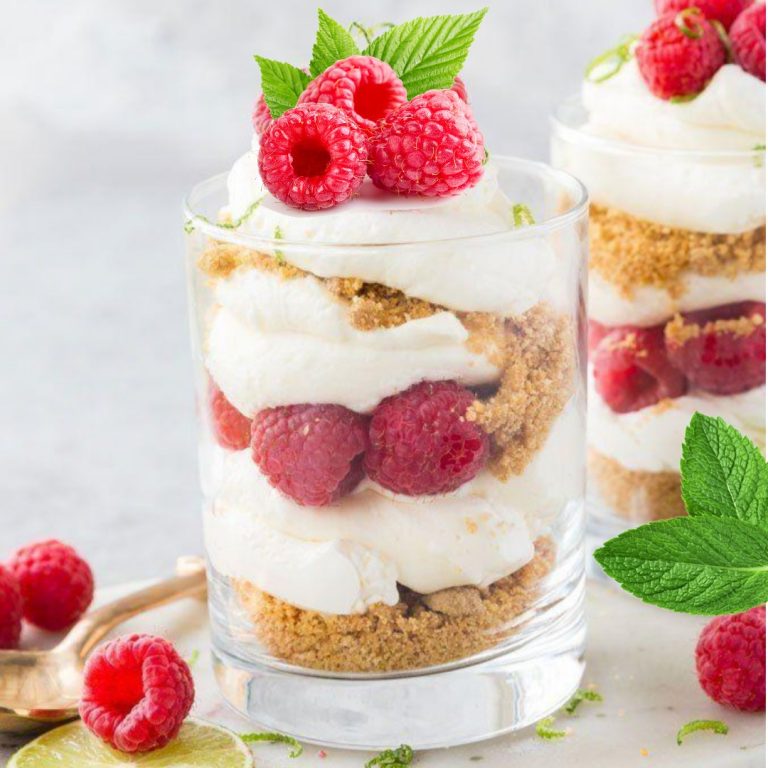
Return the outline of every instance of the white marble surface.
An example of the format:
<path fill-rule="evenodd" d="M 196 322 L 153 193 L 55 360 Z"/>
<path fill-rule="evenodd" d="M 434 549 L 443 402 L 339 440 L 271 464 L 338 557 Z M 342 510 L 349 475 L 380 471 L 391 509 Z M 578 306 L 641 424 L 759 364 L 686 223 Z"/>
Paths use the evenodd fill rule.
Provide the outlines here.
<path fill-rule="evenodd" d="M 533 729 L 468 747 L 418 753 L 413 768 L 460 768 L 478 764 L 485 768 L 551 768 L 556 765 L 577 768 L 757 768 L 765 765 L 765 722 L 762 714 L 744 714 L 726 710 L 709 701 L 698 686 L 693 665 L 693 649 L 704 619 L 666 612 L 646 605 L 614 589 L 594 582 L 589 585 L 587 608 L 590 630 L 585 684 L 594 684 L 604 698 L 603 704 L 583 703 L 574 716 L 560 715 L 556 723 L 570 732 L 562 741 L 545 742 L 535 736 Z M 160 634 L 174 641 L 182 654 L 189 658 L 197 649 L 201 654 L 193 669 L 198 694 L 193 715 L 224 724 L 238 732 L 258 730 L 258 725 L 250 724 L 231 712 L 218 696 L 207 651 L 208 635 L 205 607 L 201 601 L 188 600 L 143 616 L 122 627 L 121 632 L 138 631 Z M 291 761 L 284 746 L 260 745 L 254 749 L 258 768 L 361 768 L 372 755 L 331 750 L 322 758 L 317 747 L 306 744 L 303 757 Z M 731 727 L 727 736 L 703 732 L 692 734 L 678 747 L 675 738 L 679 726 L 693 719 L 722 719 Z M 0 766 L 11 752 L 7 738 L 0 737 Z M 108 600 L 126 588 L 101 591 L 100 600 Z"/>

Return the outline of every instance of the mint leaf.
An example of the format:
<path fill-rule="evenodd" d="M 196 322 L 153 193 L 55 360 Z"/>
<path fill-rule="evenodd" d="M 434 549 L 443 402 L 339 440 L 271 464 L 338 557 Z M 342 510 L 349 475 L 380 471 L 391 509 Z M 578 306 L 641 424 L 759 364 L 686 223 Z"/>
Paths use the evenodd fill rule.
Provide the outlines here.
<path fill-rule="evenodd" d="M 254 57 L 260 68 L 263 91 L 266 103 L 273 118 L 277 118 L 287 110 L 293 108 L 309 82 L 310 78 L 305 72 L 290 64 L 269 59 L 256 55 Z"/>
<path fill-rule="evenodd" d="M 768 465 L 758 449 L 750 440 L 720 418 L 714 418 L 695 413 L 686 431 L 681 467 L 683 500 L 690 515 L 711 515 L 736 518 L 768 530 Z"/>
<path fill-rule="evenodd" d="M 461 71 L 476 32 L 488 9 L 484 9 L 468 14 L 420 17 L 389 29 L 370 43 L 363 52 L 387 62 L 399 75 L 410 99 L 428 90 L 450 88 L 456 75 Z"/>
<path fill-rule="evenodd" d="M 318 30 L 312 53 L 312 58 L 310 64 L 310 77 L 316 77 L 337 61 L 360 53 L 352 34 L 325 13 L 322 9 L 318 9 Z"/>
<path fill-rule="evenodd" d="M 694 720 L 684 725 L 679 729 L 676 739 L 678 746 L 682 745 L 684 738 L 691 733 L 702 730 L 710 730 L 717 734 L 728 735 L 729 729 L 727 724 L 718 720 Z"/>
<path fill-rule="evenodd" d="M 733 517 L 700 516 L 678 518 L 650 523 L 625 532 L 605 543 L 594 555 L 603 570 L 626 590 L 648 603 L 679 612 L 708 615 L 716 615 L 740 612 L 768 601 L 768 531 Z"/>

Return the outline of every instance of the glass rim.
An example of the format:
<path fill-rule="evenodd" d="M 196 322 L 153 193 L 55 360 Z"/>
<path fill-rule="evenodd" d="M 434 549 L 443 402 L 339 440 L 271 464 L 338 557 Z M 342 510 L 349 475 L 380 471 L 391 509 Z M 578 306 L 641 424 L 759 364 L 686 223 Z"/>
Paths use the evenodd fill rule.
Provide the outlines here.
<path fill-rule="evenodd" d="M 261 236 L 220 225 L 212 221 L 196 210 L 196 204 L 202 198 L 225 186 L 229 171 L 217 174 L 201 181 L 194 185 L 182 202 L 186 228 L 190 226 L 215 239 L 239 243 L 257 250 L 259 246 L 286 251 L 298 248 L 335 251 L 387 249 L 394 248 L 419 248 L 438 243 L 485 243 L 500 240 L 525 241 L 549 234 L 576 222 L 586 213 L 589 203 L 587 187 L 576 177 L 567 172 L 540 161 L 494 154 L 492 162 L 500 168 L 523 168 L 546 175 L 560 183 L 561 187 L 567 186 L 573 189 L 575 201 L 568 209 L 541 222 L 514 229 L 453 237 L 373 243 L 338 243 L 310 240 L 294 240 Z"/>
<path fill-rule="evenodd" d="M 580 93 L 575 93 L 560 102 L 549 119 L 553 130 L 567 136 L 576 136 L 580 142 L 617 154 L 674 158 L 690 160 L 694 159 L 711 160 L 733 160 L 752 161 L 757 157 L 765 156 L 765 148 L 740 149 L 728 150 L 724 149 L 710 150 L 645 146 L 589 133 L 565 118 L 564 112 L 575 107 L 585 109 Z"/>

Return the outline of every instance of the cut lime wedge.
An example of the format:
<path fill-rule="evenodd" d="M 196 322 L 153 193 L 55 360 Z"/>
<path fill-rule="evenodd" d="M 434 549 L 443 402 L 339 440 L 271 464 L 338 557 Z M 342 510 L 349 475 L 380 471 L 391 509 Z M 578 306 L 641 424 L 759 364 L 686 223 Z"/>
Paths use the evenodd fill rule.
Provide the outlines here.
<path fill-rule="evenodd" d="M 164 748 L 144 754 L 130 755 L 115 751 L 90 734 L 80 722 L 70 723 L 42 735 L 18 751 L 7 764 L 7 768 L 112 768 L 138 766 L 145 768 L 253 768 L 253 758 L 249 749 L 236 735 L 217 725 L 196 720 L 188 720 L 182 727 L 178 738 Z"/>

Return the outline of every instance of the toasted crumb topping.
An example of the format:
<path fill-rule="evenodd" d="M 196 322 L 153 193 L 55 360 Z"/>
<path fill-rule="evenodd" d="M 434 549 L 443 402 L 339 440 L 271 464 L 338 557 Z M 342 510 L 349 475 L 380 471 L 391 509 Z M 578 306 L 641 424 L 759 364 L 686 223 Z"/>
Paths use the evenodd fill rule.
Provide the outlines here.
<path fill-rule="evenodd" d="M 590 215 L 590 268 L 612 285 L 626 298 L 631 298 L 637 286 L 650 286 L 665 290 L 673 297 L 678 297 L 682 291 L 684 274 L 691 272 L 704 276 L 721 276 L 732 278 L 744 272 L 760 272 L 765 270 L 765 226 L 744 233 L 733 235 L 711 234 L 669 227 L 640 219 L 615 209 L 593 204 Z"/>
<path fill-rule="evenodd" d="M 703 327 L 695 323 L 686 323 L 684 318 L 679 313 L 665 325 L 665 338 L 681 346 L 691 339 L 697 338 L 702 335 L 730 333 L 736 336 L 748 336 L 764 323 L 762 316 L 758 314 L 729 319 L 720 319 L 706 323 Z"/>

